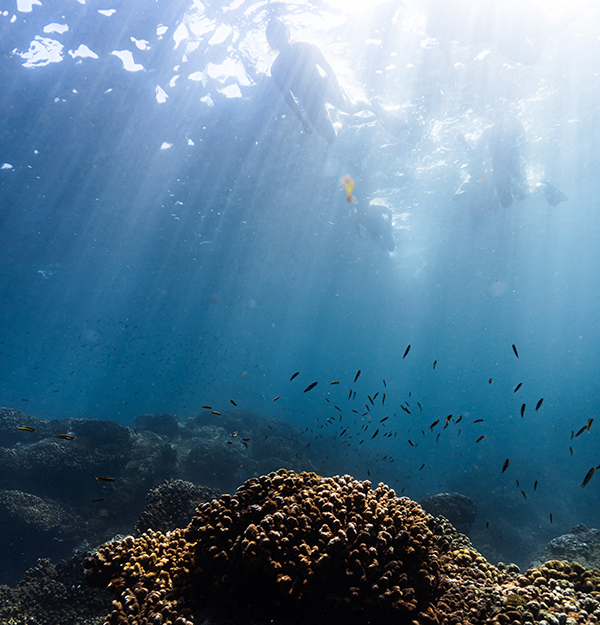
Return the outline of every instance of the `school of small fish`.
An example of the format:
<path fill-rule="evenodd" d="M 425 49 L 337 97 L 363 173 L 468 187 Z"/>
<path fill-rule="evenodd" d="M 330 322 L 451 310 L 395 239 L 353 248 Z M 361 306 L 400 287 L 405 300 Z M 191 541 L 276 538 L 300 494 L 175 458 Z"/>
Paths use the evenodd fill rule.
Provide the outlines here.
<path fill-rule="evenodd" d="M 397 439 L 402 426 L 407 426 L 405 414 L 410 417 L 406 434 L 415 433 L 404 439 L 411 449 L 419 448 L 418 436 L 424 437 L 435 434 L 435 445 L 439 442 L 441 435 L 453 425 L 458 438 L 462 432 L 461 424 L 464 415 L 449 414 L 444 417 L 437 417 L 426 427 L 413 416 L 414 406 L 419 409 L 419 415 L 424 412 L 422 404 L 414 399 L 410 390 L 404 399 L 396 401 L 394 410 L 389 401 L 384 416 L 376 412 L 386 406 L 388 386 L 386 380 L 382 379 L 382 386 L 373 393 L 360 394 L 355 388 L 364 370 L 358 368 L 352 379 L 352 385 L 345 400 L 349 405 L 345 410 L 332 403 L 329 397 L 324 397 L 324 401 L 333 407 L 335 414 L 328 417 L 320 416 L 312 426 L 307 426 L 299 435 L 312 435 L 315 439 L 327 437 L 321 431 L 327 428 L 340 428 L 330 436 L 331 441 L 348 449 L 347 456 L 353 448 L 358 449 L 366 440 L 380 438 Z M 589 418 L 576 432 L 571 430 L 571 441 L 589 433 L 595 418 Z M 491 432 L 472 435 L 467 428 L 464 435 L 471 436 L 474 444 L 479 444 L 493 436 Z M 581 488 L 586 487 L 600 468 L 600 464 L 590 468 L 580 484 Z M 251 438 L 238 436 L 238 431 L 233 431 L 227 444 L 232 445 L 236 439 L 247 448 Z M 65 441 L 75 441 L 75 435 L 68 433 L 55 433 L 54 438 Z M 382 456 L 378 454 L 374 457 L 380 462 L 394 463 L 395 457 L 389 453 Z M 313 391 L 319 384 L 319 380 L 313 380 L 301 390 L 303 394 Z M 209 404 L 202 404 L 201 408 L 213 415 L 220 416 L 221 412 Z M 512 465 L 510 458 L 505 458 L 499 474 L 503 476 Z M 103 483 L 112 483 L 117 478 L 97 475 L 96 480 Z M 16 426 L 18 430 L 29 433 L 36 432 L 33 427 L 24 424 Z M 483 417 L 470 421 L 470 426 L 482 427 L 485 422 Z M 342 379 L 328 380 L 328 388 L 342 386 Z M 528 499 L 527 492 L 520 487 L 520 481 L 516 479 L 516 485 L 524 501 Z M 538 412 L 543 408 L 544 396 L 536 401 L 534 412 Z M 526 402 L 520 404 L 520 417 L 525 420 Z M 405 360 L 412 349 L 409 343 L 400 359 Z M 290 384 L 302 374 L 296 370 L 289 379 Z M 285 392 L 272 398 L 273 403 L 293 391 Z M 517 393 L 523 386 L 523 382 L 518 382 L 511 393 Z M 423 461 L 414 473 L 420 473 L 428 464 Z M 536 492 L 541 480 L 534 479 L 532 492 Z M 519 360 L 517 345 L 512 344 L 513 355 Z M 438 359 L 433 360 L 433 371 L 437 371 Z M 231 406 L 238 407 L 237 401 L 230 399 Z M 92 503 L 102 502 L 105 498 L 95 498 Z M 549 512 L 549 521 L 553 524 L 553 513 Z M 570 455 L 574 456 L 573 446 L 569 446 Z M 381 402 L 375 403 L 381 393 Z M 489 378 L 487 383 L 491 384 L 493 380 Z M 310 440 L 305 447 L 312 445 Z"/>

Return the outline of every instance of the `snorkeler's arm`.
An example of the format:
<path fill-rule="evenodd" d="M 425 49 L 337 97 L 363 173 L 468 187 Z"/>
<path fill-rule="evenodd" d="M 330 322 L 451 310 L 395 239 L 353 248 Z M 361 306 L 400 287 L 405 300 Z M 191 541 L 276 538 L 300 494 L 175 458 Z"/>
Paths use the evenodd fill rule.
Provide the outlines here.
<path fill-rule="evenodd" d="M 354 104 L 340 84 L 337 76 L 334 70 L 321 51 L 317 46 L 314 46 L 315 61 L 325 72 L 329 82 L 329 89 L 334 96 L 332 104 L 347 113 L 353 113 Z"/>

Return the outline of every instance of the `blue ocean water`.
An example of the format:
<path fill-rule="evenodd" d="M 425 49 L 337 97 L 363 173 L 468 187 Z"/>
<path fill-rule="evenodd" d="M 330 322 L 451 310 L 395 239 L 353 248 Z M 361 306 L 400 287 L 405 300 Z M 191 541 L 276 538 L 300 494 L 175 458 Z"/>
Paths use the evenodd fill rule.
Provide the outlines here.
<path fill-rule="evenodd" d="M 444 491 L 458 491 L 475 499 L 480 531 L 490 519 L 495 542 L 520 538 L 541 544 L 580 522 L 598 526 L 598 478 L 580 488 L 589 468 L 598 464 L 600 330 L 597 117 L 600 12 L 581 1 L 556 29 L 535 30 L 561 18 L 560 6 L 540 2 L 519 43 L 540 50 L 535 62 L 515 61 L 501 31 L 481 40 L 467 28 L 448 34 L 451 63 L 430 31 L 422 3 L 383 2 L 365 7 L 323 2 L 124 2 L 20 0 L 0 13 L 1 50 L 0 189 L 0 404 L 43 418 L 101 418 L 129 425 L 143 413 L 173 413 L 184 419 L 198 414 L 203 403 L 229 410 L 231 404 L 308 429 L 304 435 L 344 453 L 339 471 L 385 483 L 417 500 Z M 338 137 L 330 146 L 315 132 L 306 135 L 268 74 L 276 53 L 266 44 L 265 25 L 276 15 L 288 23 L 293 39 L 318 43 L 351 98 L 377 101 L 393 121 L 367 110 L 352 116 L 331 110 Z M 477 175 L 460 134 L 473 146 L 500 111 L 522 123 L 527 139 L 521 152 L 529 193 L 506 208 L 495 203 L 488 171 Z M 395 250 L 389 253 L 357 226 L 353 211 L 372 205 L 391 208 Z M 569 198 L 553 207 L 538 184 L 550 182 Z M 346 174 L 354 178 L 356 200 L 348 203 L 341 181 Z M 597 421 L 579 436 L 572 437 L 591 419 Z"/>

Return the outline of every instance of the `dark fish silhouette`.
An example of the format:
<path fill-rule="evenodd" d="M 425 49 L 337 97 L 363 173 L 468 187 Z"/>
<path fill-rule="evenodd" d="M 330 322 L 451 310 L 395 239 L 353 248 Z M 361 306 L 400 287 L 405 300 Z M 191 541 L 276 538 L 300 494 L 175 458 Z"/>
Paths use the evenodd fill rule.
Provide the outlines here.
<path fill-rule="evenodd" d="M 472 422 L 474 424 L 479 423 L 484 421 L 484 420 L 480 418 L 481 419 L 477 419 Z"/>
<path fill-rule="evenodd" d="M 60 439 L 69 441 L 74 440 L 75 437 L 73 435 L 65 434 L 55 434 L 54 437 Z"/>
<path fill-rule="evenodd" d="M 493 379 L 491 378 L 489 378 L 488 383 L 491 384 L 493 383 Z"/>
<path fill-rule="evenodd" d="M 273 398 L 272 401 L 277 401 L 280 397 L 281 396 L 277 396 Z"/>
<path fill-rule="evenodd" d="M 520 491 L 523 496 L 525 500 L 527 500 L 526 493 L 522 490 Z"/>
<path fill-rule="evenodd" d="M 354 379 L 354 383 L 356 383 L 357 380 L 361 374 L 361 370 L 359 369 L 356 374 Z"/>
<path fill-rule="evenodd" d="M 534 483 L 534 485 L 533 490 L 536 491 L 538 483 L 537 479 Z"/>
<path fill-rule="evenodd" d="M 593 422 L 593 418 L 590 418 L 587 422 L 586 426 L 588 433 L 589 433 L 591 426 Z"/>
<path fill-rule="evenodd" d="M 433 370 L 435 370 L 436 369 L 437 361 L 438 360 L 434 360 L 433 365 Z"/>
<path fill-rule="evenodd" d="M 234 400 L 230 399 L 230 402 L 232 405 L 237 407 L 237 403 Z"/>
<path fill-rule="evenodd" d="M 507 458 L 504 462 L 501 473 L 503 474 L 507 469 L 510 465 L 510 460 Z"/>
<path fill-rule="evenodd" d="M 586 486 L 592 478 L 596 470 L 596 467 L 592 467 L 588 472 L 585 477 L 581 485 L 582 488 Z"/>
<path fill-rule="evenodd" d="M 429 427 L 430 431 L 432 431 L 435 426 L 440 422 L 440 419 L 436 419 Z"/>
<path fill-rule="evenodd" d="M 409 344 L 406 349 L 404 353 L 402 358 L 404 359 L 408 354 L 411 348 L 411 345 Z"/>
<path fill-rule="evenodd" d="M 526 406 L 526 405 L 524 402 L 521 407 L 521 417 L 523 418 Z"/>
<path fill-rule="evenodd" d="M 550 522 L 552 525 L 553 521 L 553 516 L 551 512 L 549 515 Z"/>
<path fill-rule="evenodd" d="M 515 393 L 521 388 L 522 384 L 522 382 L 520 383 L 518 383 L 513 392 L 515 392 Z"/>
<path fill-rule="evenodd" d="M 97 476 L 96 479 L 97 481 L 106 482 L 115 482 L 116 480 L 116 478 L 112 477 L 101 477 Z"/>
<path fill-rule="evenodd" d="M 414 449 L 415 445 L 412 440 L 408 439 L 408 443 L 412 446 L 410 447 L 413 447 Z"/>
<path fill-rule="evenodd" d="M 545 398 L 542 398 L 537 402 L 536 406 L 535 411 L 538 411 L 541 406 L 542 406 L 544 399 Z"/>
<path fill-rule="evenodd" d="M 295 372 L 290 378 L 290 382 L 291 381 L 298 376 L 300 372 L 299 371 Z"/>
<path fill-rule="evenodd" d="M 583 426 L 574 436 L 574 437 L 578 437 L 579 436 L 584 432 L 587 430 L 587 426 Z"/>
<path fill-rule="evenodd" d="M 372 438 L 373 439 L 378 435 L 379 431 L 379 429 L 377 429 L 373 435 Z"/>
<path fill-rule="evenodd" d="M 478 443 L 482 441 L 485 437 L 485 435 L 481 435 L 476 441 L 476 443 Z"/>
<path fill-rule="evenodd" d="M 334 381 L 330 382 L 330 385 L 336 385 L 340 383 L 339 381 Z"/>
<path fill-rule="evenodd" d="M 517 348 L 515 344 L 512 344 L 512 348 L 514 353 L 517 358 L 519 358 L 519 356 Z"/>

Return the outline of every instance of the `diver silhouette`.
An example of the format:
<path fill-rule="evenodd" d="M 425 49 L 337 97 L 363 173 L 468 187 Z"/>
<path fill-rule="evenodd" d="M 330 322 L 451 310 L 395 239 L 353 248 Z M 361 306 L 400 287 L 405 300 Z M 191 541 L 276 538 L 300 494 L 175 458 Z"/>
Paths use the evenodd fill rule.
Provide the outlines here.
<path fill-rule="evenodd" d="M 266 35 L 269 46 L 279 52 L 271 67 L 271 75 L 287 104 L 299 119 L 306 133 L 311 134 L 313 127 L 330 145 L 335 141 L 336 132 L 327 108 L 327 103 L 344 113 L 352 114 L 369 106 L 354 103 L 343 90 L 333 69 L 317 45 L 305 42 L 290 42 L 288 27 L 278 18 L 272 18 L 267 26 Z"/>
<path fill-rule="evenodd" d="M 484 129 L 475 148 L 471 146 L 463 135 L 459 133 L 458 138 L 468 150 L 474 160 L 471 178 L 477 179 L 483 191 L 486 187 L 487 172 L 485 163 L 486 159 L 485 154 L 487 149 L 491 162 L 492 178 L 498 201 L 503 208 L 511 207 L 513 199 L 524 200 L 528 193 L 528 187 L 525 172 L 525 164 L 522 155 L 522 149 L 526 142 L 526 134 L 522 124 L 515 116 L 507 116 L 500 110 L 496 115 L 494 124 Z M 556 206 L 561 202 L 567 200 L 567 196 L 561 191 L 547 181 L 535 183 L 535 190 L 543 190 L 548 204 Z M 487 204 L 492 207 L 493 203 L 487 193 Z"/>

